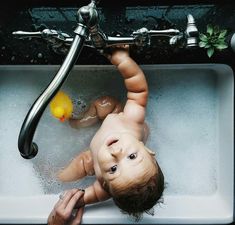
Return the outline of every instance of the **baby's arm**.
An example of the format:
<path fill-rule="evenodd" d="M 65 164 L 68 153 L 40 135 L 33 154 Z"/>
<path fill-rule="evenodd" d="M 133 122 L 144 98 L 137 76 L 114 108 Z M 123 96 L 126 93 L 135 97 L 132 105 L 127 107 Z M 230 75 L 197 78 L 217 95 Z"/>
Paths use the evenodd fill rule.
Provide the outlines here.
<path fill-rule="evenodd" d="M 67 167 L 60 171 L 58 175 L 58 179 L 64 182 L 66 182 L 75 181 L 84 177 L 88 175 L 94 175 L 93 160 L 92 155 L 90 150 L 88 150 L 81 153 L 72 160 Z"/>
<path fill-rule="evenodd" d="M 72 160 L 70 164 L 58 174 L 58 179 L 64 182 L 75 181 L 84 177 L 88 175 L 95 175 L 94 171 L 92 155 L 90 150 L 81 153 L 76 157 Z M 98 180 L 96 180 L 92 185 L 88 186 L 85 190 L 84 198 L 79 201 L 77 205 L 78 208 L 87 204 L 91 204 L 106 200 L 110 198 L 110 195 L 104 190 L 102 186 Z"/>
<path fill-rule="evenodd" d="M 102 186 L 98 180 L 97 179 L 94 183 L 85 189 L 84 200 L 84 204 L 93 204 L 95 203 L 104 201 L 110 198 L 111 196 L 104 190 Z"/>
<path fill-rule="evenodd" d="M 104 201 L 109 199 L 110 198 L 111 198 L 110 194 L 104 190 L 102 186 L 98 180 L 94 180 L 96 181 L 91 185 L 87 187 L 84 191 L 84 197 L 78 201 L 77 200 L 76 207 L 77 208 L 79 208 L 89 204 L 92 204 Z"/>
<path fill-rule="evenodd" d="M 124 114 L 131 119 L 134 120 L 139 123 L 143 123 L 144 122 L 145 112 L 145 108 L 147 103 L 148 93 L 148 86 L 143 72 L 141 69 L 129 55 L 128 50 L 127 48 L 124 48 L 120 49 L 116 49 L 110 57 L 110 60 L 113 65 L 117 66 L 118 69 L 122 75 L 123 76 L 128 93 L 127 94 L 127 99 L 128 99 L 124 108 Z"/>
<path fill-rule="evenodd" d="M 121 103 L 116 99 L 113 97 L 109 96 L 105 96 L 99 98 L 93 102 L 91 104 L 87 111 L 84 112 L 81 119 L 70 119 L 70 124 L 73 128 L 86 127 L 94 124 L 100 120 L 103 120 L 108 114 L 113 113 L 118 113 L 123 110 L 122 109 Z"/>

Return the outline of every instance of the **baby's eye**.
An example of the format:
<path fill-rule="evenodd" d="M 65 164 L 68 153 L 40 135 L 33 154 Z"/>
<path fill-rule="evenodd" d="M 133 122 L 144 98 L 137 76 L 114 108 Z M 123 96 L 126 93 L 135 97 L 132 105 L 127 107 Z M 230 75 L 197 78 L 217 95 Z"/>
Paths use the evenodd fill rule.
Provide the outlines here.
<path fill-rule="evenodd" d="M 117 169 L 117 165 L 115 165 L 110 168 L 110 172 L 111 174 L 115 173 Z"/>
<path fill-rule="evenodd" d="M 133 153 L 129 155 L 128 158 L 132 160 L 136 158 L 137 157 L 137 153 Z"/>

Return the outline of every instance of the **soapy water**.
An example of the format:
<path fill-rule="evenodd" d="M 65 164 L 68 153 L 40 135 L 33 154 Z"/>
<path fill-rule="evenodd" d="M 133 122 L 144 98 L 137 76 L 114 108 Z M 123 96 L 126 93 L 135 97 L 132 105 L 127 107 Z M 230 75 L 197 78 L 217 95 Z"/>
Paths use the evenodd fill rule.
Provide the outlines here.
<path fill-rule="evenodd" d="M 149 86 L 150 95 L 147 109 L 146 120 L 150 128 L 150 135 L 146 145 L 155 152 L 157 160 L 160 165 L 165 176 L 166 186 L 165 195 L 204 195 L 213 194 L 217 188 L 218 132 L 217 128 L 218 120 L 218 105 L 216 85 L 216 77 L 211 74 L 205 74 L 205 71 L 190 71 L 182 74 L 180 70 L 175 72 L 167 71 L 145 71 Z M 61 123 L 50 115 L 49 106 L 44 112 L 33 139 L 38 145 L 39 151 L 36 157 L 30 160 L 26 160 L 21 157 L 17 148 L 17 139 L 22 122 L 30 106 L 41 91 L 51 79 L 46 71 L 37 71 L 44 81 L 38 81 L 37 76 L 33 76 L 27 73 L 17 74 L 17 78 L 9 75 L 1 78 L 0 89 L 0 114 L 2 119 L 0 129 L 1 156 L 0 161 L 0 196 L 29 195 L 58 193 L 69 188 L 85 188 L 94 181 L 95 177 L 88 177 L 79 181 L 68 183 L 63 183 L 57 180 L 56 173 L 64 167 L 80 152 L 88 147 L 93 136 L 99 127 L 100 123 L 90 127 L 78 129 L 72 129 L 67 122 Z M 85 71 L 77 75 L 74 71 L 61 89 L 66 92 L 76 101 L 87 107 L 92 100 L 103 95 L 112 95 L 124 102 L 126 93 L 122 79 L 116 71 L 101 71 L 93 72 Z"/>

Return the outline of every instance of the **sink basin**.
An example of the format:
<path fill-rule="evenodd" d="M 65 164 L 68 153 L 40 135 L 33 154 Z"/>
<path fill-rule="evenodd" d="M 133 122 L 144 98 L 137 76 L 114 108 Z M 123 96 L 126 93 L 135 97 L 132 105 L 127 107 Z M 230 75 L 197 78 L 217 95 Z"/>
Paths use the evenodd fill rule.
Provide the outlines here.
<path fill-rule="evenodd" d="M 234 203 L 234 151 L 233 147 L 234 139 L 233 127 L 234 121 L 234 75 L 232 70 L 229 66 L 222 64 L 198 64 L 182 65 L 143 65 L 150 91 L 146 120 L 150 128 L 150 136 L 146 145 L 155 151 L 159 163 L 165 176 L 166 186 L 163 197 L 164 203 L 155 206 L 155 216 L 145 215 L 139 223 L 166 224 L 225 224 L 233 221 Z M 59 66 L 39 66 L 0 66 L 0 114 L 1 118 L 0 129 L 1 156 L 0 161 L 0 223 L 10 223 L 33 224 L 46 223 L 48 215 L 58 199 L 59 193 L 68 188 L 83 188 L 93 182 L 94 178 L 90 177 L 78 182 L 74 182 L 67 184 L 57 181 L 55 177 L 58 170 L 66 165 L 80 151 L 88 146 L 92 137 L 100 124 L 90 127 L 77 130 L 71 128 L 67 122 L 61 123 L 52 117 L 47 107 L 40 121 L 33 140 L 39 145 L 39 151 L 34 159 L 28 160 L 22 158 L 17 147 L 18 135 L 24 118 L 33 102 L 44 89 L 58 70 Z M 98 96 L 109 94 L 115 96 L 121 100 L 125 100 L 126 92 L 122 79 L 114 66 L 92 66 L 75 66 L 70 75 L 62 87 L 77 103 L 78 110 L 84 110 L 91 100 Z M 121 214 L 112 201 L 112 199 L 99 204 L 87 206 L 83 219 L 83 223 L 119 223 L 134 223 L 125 215 Z"/>

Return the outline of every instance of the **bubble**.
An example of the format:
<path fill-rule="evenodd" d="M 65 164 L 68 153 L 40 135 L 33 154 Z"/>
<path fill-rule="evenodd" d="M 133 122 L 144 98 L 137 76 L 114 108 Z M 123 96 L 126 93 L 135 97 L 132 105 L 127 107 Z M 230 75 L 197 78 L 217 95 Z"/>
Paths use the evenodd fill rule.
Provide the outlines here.
<path fill-rule="evenodd" d="M 43 58 L 43 54 L 42 53 L 38 53 L 37 56 L 39 58 Z"/>

